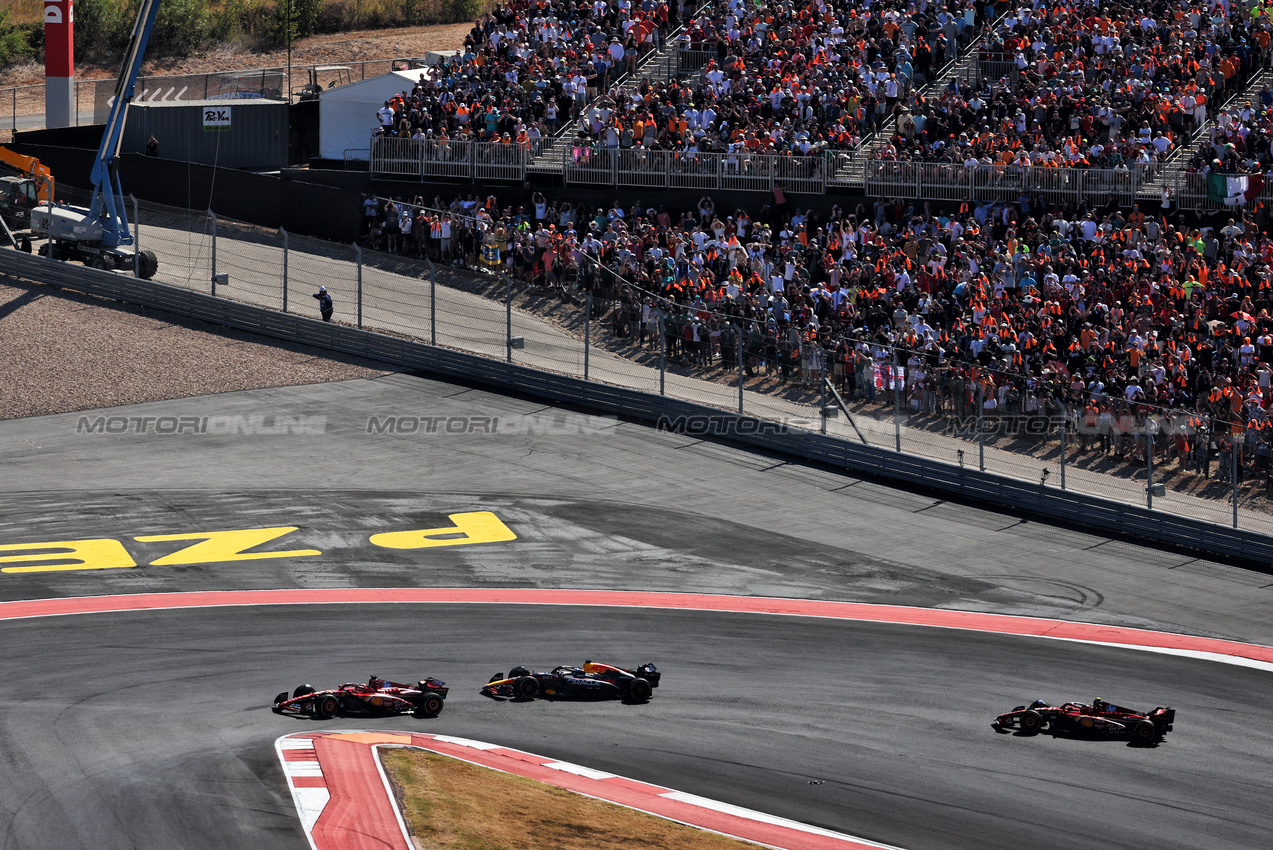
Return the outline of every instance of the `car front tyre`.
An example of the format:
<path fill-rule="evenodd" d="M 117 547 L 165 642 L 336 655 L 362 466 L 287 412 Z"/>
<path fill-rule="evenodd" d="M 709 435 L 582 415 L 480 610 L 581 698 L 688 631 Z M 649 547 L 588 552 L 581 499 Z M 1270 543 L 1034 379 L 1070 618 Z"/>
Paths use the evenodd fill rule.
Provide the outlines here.
<path fill-rule="evenodd" d="M 1039 732 L 1043 725 L 1043 718 L 1038 712 L 1031 710 L 1026 712 L 1020 717 L 1019 725 L 1022 732 L 1028 734 L 1035 734 Z"/>
<path fill-rule="evenodd" d="M 516 683 L 516 690 L 518 695 L 524 699 L 533 699 L 539 694 L 539 682 L 533 676 L 525 676 L 518 679 Z"/>

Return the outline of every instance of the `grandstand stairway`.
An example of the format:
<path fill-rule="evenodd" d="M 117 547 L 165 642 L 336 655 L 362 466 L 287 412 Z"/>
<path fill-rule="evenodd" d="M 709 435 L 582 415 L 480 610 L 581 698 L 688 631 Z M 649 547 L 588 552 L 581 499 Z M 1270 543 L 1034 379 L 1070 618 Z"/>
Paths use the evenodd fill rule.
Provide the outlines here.
<path fill-rule="evenodd" d="M 888 145 L 895 131 L 897 119 L 895 114 L 887 117 L 874 133 L 867 137 L 857 149 L 840 158 L 828 179 L 828 185 L 849 188 L 865 188 L 866 163 Z M 979 58 L 985 35 L 979 35 L 973 41 L 939 71 L 932 81 L 919 88 L 917 92 L 926 98 L 939 92 L 956 79 L 970 86 L 980 84 Z M 991 26 L 992 31 L 1007 14 L 1006 12 L 997 18 Z"/>
<path fill-rule="evenodd" d="M 1193 156 L 1204 140 L 1208 138 L 1214 122 L 1214 118 L 1220 109 L 1234 107 L 1244 102 L 1258 106 L 1259 92 L 1264 85 L 1273 85 L 1273 69 L 1265 69 L 1252 77 L 1247 86 L 1217 108 L 1211 111 L 1207 120 L 1172 152 L 1152 177 L 1141 184 L 1136 197 L 1141 200 L 1159 202 L 1164 187 L 1178 187 L 1180 175 L 1184 174 Z"/>
<path fill-rule="evenodd" d="M 670 81 L 680 74 L 680 52 L 678 46 L 678 38 L 685 28 L 683 23 L 663 38 L 661 47 L 642 57 L 633 73 L 620 75 L 610 90 L 622 94 L 632 93 L 645 78 L 659 83 Z M 570 148 L 579 126 L 578 120 L 571 120 L 557 133 L 540 146 L 527 163 L 527 173 L 562 175 L 566 154 Z M 698 5 L 693 12 L 686 16 L 687 21 L 697 16 L 707 4 Z M 607 93 L 589 102 L 584 112 L 596 102 Z"/>

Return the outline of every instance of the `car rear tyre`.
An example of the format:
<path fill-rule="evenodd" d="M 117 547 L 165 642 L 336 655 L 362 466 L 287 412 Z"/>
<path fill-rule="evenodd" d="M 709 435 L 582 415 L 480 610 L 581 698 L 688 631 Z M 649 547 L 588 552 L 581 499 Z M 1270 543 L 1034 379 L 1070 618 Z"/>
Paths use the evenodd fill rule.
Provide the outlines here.
<path fill-rule="evenodd" d="M 1034 734 L 1040 731 L 1043 725 L 1043 718 L 1038 712 L 1031 710 L 1025 712 L 1021 717 L 1019 722 L 1020 728 L 1025 734 Z"/>
<path fill-rule="evenodd" d="M 428 694 L 419 702 L 418 707 L 419 713 L 426 717 L 436 717 L 442 712 L 444 705 L 443 699 L 438 694 Z"/>
<path fill-rule="evenodd" d="M 339 709 L 339 701 L 335 696 L 329 695 L 318 699 L 315 704 L 315 713 L 318 717 L 326 719 L 334 717 L 337 713 Z"/>
<path fill-rule="evenodd" d="M 652 694 L 652 687 L 648 680 L 642 678 L 638 678 L 633 680 L 629 688 L 629 695 L 633 700 L 641 702 L 649 700 Z"/>
<path fill-rule="evenodd" d="M 534 677 L 528 676 L 524 676 L 517 680 L 516 687 L 516 691 L 519 696 L 525 699 L 533 699 L 539 694 L 539 683 Z"/>
<path fill-rule="evenodd" d="M 1132 729 L 1132 738 L 1134 742 L 1141 744 L 1152 744 L 1158 737 L 1157 729 L 1151 721 L 1147 720 L 1142 720 L 1135 725 Z"/>

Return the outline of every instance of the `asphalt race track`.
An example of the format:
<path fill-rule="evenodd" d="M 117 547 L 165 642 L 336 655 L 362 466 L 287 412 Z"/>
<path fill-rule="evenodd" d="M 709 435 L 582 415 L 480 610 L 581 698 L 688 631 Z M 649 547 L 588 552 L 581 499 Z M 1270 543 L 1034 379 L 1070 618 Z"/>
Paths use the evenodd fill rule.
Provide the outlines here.
<path fill-rule="evenodd" d="M 408 729 L 476 738 L 560 758 L 909 849 L 1041 847 L 1265 848 L 1273 831 L 1266 670 L 1062 641 L 916 627 L 758 615 L 535 606 L 394 604 L 204 609 L 0 621 L 6 688 L 0 704 L 0 847 L 305 847 L 272 744 L 279 735 L 318 727 Z M 119 416 L 323 416 L 322 433 L 77 433 L 78 414 L 0 422 L 0 568 L 12 569 L 20 544 L 102 540 L 138 565 L 0 574 L 0 601 L 156 591 L 356 587 L 520 587 L 690 591 L 872 602 L 1042 616 L 1273 644 L 1269 575 L 1013 517 L 623 422 L 588 420 L 538 403 L 409 375 L 149 404 L 98 413 Z M 491 702 L 476 693 L 490 675 L 516 664 L 580 663 L 586 657 L 628 665 L 652 659 L 665 675 L 649 705 Z M 397 679 L 433 674 L 453 686 L 444 715 L 434 720 L 306 721 L 272 715 L 272 695 L 303 682 L 326 686 L 375 674 Z M 1159 747 L 994 733 L 993 715 L 1034 698 L 1089 700 L 1096 695 L 1138 707 L 1175 706 L 1177 727 Z M 450 516 L 483 510 L 498 516 L 516 540 L 429 548 L 389 548 L 372 535 L 451 526 Z M 368 434 L 367 417 L 427 415 L 555 424 L 486 434 Z M 189 553 L 191 541 L 135 539 L 262 528 L 295 528 L 251 550 L 299 555 L 228 561 Z"/>

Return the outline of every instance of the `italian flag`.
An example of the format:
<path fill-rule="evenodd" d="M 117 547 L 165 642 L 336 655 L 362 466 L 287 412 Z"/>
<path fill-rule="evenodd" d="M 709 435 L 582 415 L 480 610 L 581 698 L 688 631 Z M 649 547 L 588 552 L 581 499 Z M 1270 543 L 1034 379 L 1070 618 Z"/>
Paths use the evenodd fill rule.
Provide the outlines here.
<path fill-rule="evenodd" d="M 1210 174 L 1207 178 L 1207 188 L 1208 200 L 1229 206 L 1242 205 L 1259 195 L 1264 186 L 1264 179 L 1261 174 L 1241 175 Z"/>

